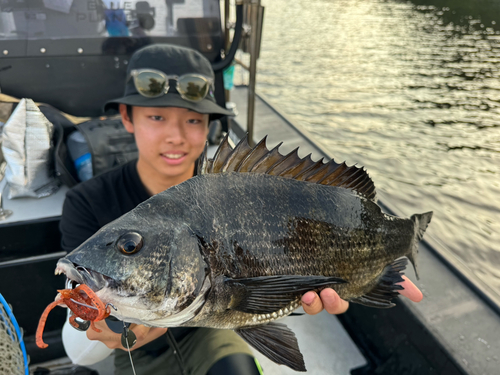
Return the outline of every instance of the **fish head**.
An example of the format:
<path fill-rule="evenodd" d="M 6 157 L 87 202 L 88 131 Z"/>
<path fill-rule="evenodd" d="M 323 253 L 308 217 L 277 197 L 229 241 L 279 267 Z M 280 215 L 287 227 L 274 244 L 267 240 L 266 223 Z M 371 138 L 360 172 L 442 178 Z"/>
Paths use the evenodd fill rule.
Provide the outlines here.
<path fill-rule="evenodd" d="M 104 227 L 68 255 L 57 262 L 56 274 L 64 273 L 74 284 L 85 284 L 93 290 L 103 303 L 111 306 L 111 314 L 124 321 L 151 326 L 177 326 L 192 318 L 203 305 L 210 286 L 208 275 L 208 267 L 200 251 L 200 242 L 187 225 L 173 219 L 153 218 L 132 211 Z"/>

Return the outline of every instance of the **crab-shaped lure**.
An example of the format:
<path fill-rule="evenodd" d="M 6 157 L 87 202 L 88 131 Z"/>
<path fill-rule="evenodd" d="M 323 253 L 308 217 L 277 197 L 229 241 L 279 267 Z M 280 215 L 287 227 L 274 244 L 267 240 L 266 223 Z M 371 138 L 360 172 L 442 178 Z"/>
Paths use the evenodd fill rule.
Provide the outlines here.
<path fill-rule="evenodd" d="M 45 348 L 49 346 L 43 342 L 42 335 L 49 312 L 57 305 L 66 305 L 73 313 L 69 320 L 70 324 L 77 329 L 79 325 L 75 320 L 77 317 L 91 322 L 91 328 L 97 332 L 102 332 L 95 326 L 95 322 L 105 319 L 110 314 L 109 309 L 104 304 L 87 285 L 82 284 L 73 289 L 68 289 L 58 290 L 61 296 L 55 301 L 48 305 L 45 309 L 40 319 L 36 334 L 36 343 L 39 348 Z"/>

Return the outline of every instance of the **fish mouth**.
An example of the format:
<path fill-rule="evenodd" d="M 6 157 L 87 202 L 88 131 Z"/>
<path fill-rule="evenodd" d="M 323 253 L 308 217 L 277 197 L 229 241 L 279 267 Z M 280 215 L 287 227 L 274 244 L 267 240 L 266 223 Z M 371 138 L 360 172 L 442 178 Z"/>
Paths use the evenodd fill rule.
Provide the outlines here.
<path fill-rule="evenodd" d="M 97 272 L 92 270 L 75 264 L 65 258 L 61 258 L 58 262 L 55 271 L 55 275 L 59 275 L 63 274 L 67 276 L 66 287 L 68 289 L 73 289 L 80 284 L 84 284 L 91 288 L 95 292 L 100 290 L 109 285 L 112 279 Z"/>

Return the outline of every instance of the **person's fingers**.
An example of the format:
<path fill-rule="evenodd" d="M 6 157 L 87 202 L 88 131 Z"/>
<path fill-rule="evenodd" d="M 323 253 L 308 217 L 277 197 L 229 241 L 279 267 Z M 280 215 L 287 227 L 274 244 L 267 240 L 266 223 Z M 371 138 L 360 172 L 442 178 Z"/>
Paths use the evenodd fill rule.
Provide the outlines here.
<path fill-rule="evenodd" d="M 103 342 L 108 348 L 112 349 L 121 348 L 120 335 L 110 330 L 106 323 L 103 321 L 94 322 L 95 327 L 102 331 L 97 333 L 91 326 L 86 332 L 87 338 L 90 340 L 97 340 Z"/>
<path fill-rule="evenodd" d="M 324 308 L 328 313 L 333 314 L 341 314 L 346 312 L 349 306 L 348 302 L 340 298 L 334 290 L 330 288 L 325 288 L 327 289 L 322 290 L 320 294 L 321 299 L 323 303 Z"/>
<path fill-rule="evenodd" d="M 317 293 L 313 292 L 314 291 L 309 291 L 302 296 L 302 306 L 304 310 L 307 314 L 313 315 L 317 314 L 323 310 L 323 304 Z"/>
<path fill-rule="evenodd" d="M 89 340 L 97 340 L 103 342 L 109 349 L 117 349 L 128 350 L 122 346 L 121 339 L 121 334 L 116 333 L 111 330 L 104 321 L 99 321 L 94 323 L 97 328 L 101 330 L 101 332 L 97 332 L 90 328 L 86 331 L 87 336 Z M 135 324 L 131 324 L 129 328 L 136 336 L 136 344 L 129 349 L 132 351 L 139 348 L 166 333 L 167 328 L 153 328 Z"/>
<path fill-rule="evenodd" d="M 403 276 L 404 280 L 404 281 L 398 284 L 402 285 L 404 288 L 404 290 L 397 291 L 400 292 L 398 293 L 408 298 L 412 301 L 415 302 L 419 302 L 423 299 L 423 295 L 421 291 L 415 286 L 411 280 L 410 280 L 405 276 Z"/>

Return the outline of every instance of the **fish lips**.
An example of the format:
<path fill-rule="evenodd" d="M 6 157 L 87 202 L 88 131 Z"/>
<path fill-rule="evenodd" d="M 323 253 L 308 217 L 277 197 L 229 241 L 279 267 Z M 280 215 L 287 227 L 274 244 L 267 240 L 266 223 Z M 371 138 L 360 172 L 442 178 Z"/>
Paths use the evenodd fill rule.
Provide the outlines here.
<path fill-rule="evenodd" d="M 65 274 L 68 279 L 78 284 L 84 284 L 88 286 L 95 292 L 96 292 L 107 286 L 108 286 L 108 282 L 107 277 L 99 273 L 87 268 L 80 266 L 76 265 L 67 258 L 62 258 L 58 260 L 58 262 L 55 271 L 55 275 Z"/>

